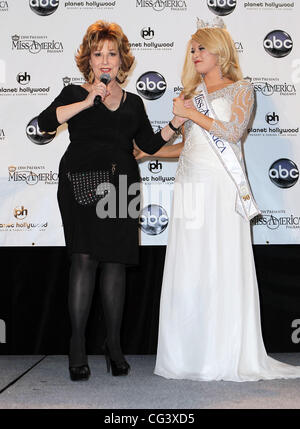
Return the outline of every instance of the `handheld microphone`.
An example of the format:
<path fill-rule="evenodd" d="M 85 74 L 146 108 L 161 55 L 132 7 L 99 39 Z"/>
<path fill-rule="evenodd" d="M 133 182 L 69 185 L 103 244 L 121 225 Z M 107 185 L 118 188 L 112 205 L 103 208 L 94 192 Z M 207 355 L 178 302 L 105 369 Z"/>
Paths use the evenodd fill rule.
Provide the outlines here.
<path fill-rule="evenodd" d="M 111 78 L 109 74 L 107 73 L 102 73 L 100 77 L 100 82 L 104 83 L 106 86 L 111 80 Z M 101 104 L 102 100 L 100 95 L 96 95 L 94 99 L 94 106 L 97 106 Z"/>

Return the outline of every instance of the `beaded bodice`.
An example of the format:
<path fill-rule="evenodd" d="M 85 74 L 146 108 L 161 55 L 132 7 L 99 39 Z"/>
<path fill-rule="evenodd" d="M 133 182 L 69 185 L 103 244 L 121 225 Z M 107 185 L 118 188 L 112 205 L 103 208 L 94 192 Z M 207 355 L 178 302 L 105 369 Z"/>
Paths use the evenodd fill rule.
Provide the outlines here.
<path fill-rule="evenodd" d="M 242 161 L 242 155 L 240 141 L 246 129 L 253 109 L 254 101 L 254 92 L 251 84 L 243 79 L 208 95 L 208 101 L 216 119 L 213 122 L 210 132 L 216 136 L 228 141 L 240 161 Z M 185 144 L 180 158 L 186 157 L 195 162 L 215 162 L 216 167 L 219 161 L 207 141 L 206 135 L 201 127 L 191 121 L 185 122 Z M 180 164 L 184 160 L 178 160 Z"/>

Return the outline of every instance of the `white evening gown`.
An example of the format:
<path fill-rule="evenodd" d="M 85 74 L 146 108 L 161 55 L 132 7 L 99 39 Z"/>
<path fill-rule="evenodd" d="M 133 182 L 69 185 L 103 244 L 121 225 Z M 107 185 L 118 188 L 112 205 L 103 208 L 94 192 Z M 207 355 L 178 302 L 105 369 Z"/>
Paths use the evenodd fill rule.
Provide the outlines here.
<path fill-rule="evenodd" d="M 300 377 L 300 368 L 282 363 L 267 356 L 262 337 L 258 289 L 252 249 L 250 224 L 235 211 L 236 188 L 218 157 L 208 143 L 200 127 L 189 121 L 186 125 L 186 142 L 179 160 L 174 190 L 173 202 L 165 264 L 161 297 L 158 346 L 155 373 L 166 378 L 200 380 L 253 381 L 263 379 Z M 218 120 L 213 125 L 214 134 L 232 141 L 239 140 L 248 123 L 253 104 L 253 91 L 251 85 L 244 81 L 240 81 L 207 96 Z M 198 203 L 199 224 L 191 222 L 191 218 L 179 216 L 184 202 L 189 211 Z M 187 183 L 199 184 L 192 192 L 182 186 Z M 234 142 L 236 152 L 241 156 L 240 147 Z"/>

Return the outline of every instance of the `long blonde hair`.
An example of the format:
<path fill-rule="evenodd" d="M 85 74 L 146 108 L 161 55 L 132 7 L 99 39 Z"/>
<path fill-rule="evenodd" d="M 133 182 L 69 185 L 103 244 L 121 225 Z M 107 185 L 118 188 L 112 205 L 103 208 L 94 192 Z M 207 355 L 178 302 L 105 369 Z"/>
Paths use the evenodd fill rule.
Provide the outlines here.
<path fill-rule="evenodd" d="M 209 51 L 210 53 L 218 55 L 218 62 L 223 76 L 235 82 L 242 79 L 242 73 L 240 67 L 238 56 L 233 40 L 227 30 L 223 28 L 202 28 L 192 35 L 191 39 L 188 43 L 181 79 L 184 88 L 183 91 L 185 98 L 192 98 L 196 93 L 196 89 L 202 80 L 202 76 L 195 69 L 194 63 L 192 62 L 191 47 L 192 41 L 195 41 Z"/>

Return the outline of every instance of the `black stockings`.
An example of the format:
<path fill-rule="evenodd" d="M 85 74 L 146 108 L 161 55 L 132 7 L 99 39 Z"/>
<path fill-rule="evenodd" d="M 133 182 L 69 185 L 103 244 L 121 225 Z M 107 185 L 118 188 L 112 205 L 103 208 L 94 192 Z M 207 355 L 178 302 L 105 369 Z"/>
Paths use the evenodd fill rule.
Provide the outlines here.
<path fill-rule="evenodd" d="M 125 268 L 124 264 L 112 263 L 104 263 L 102 266 L 102 270 L 100 278 L 100 283 L 101 297 L 107 333 L 107 337 L 106 341 L 112 360 L 119 362 L 124 359 L 121 349 L 120 342 L 120 332 L 123 312 L 125 293 Z"/>
<path fill-rule="evenodd" d="M 98 262 L 94 260 L 87 254 L 73 254 L 70 276 L 68 304 L 72 328 L 72 335 L 70 343 L 69 366 L 73 367 L 87 364 L 87 358 L 85 350 L 85 331 L 92 300 L 95 284 L 95 279 Z M 107 344 L 112 360 L 119 361 L 123 359 L 120 343 L 120 331 L 123 312 L 125 293 L 125 265 L 117 263 L 102 263 L 101 268 L 100 287 L 106 327 L 107 331 Z"/>

